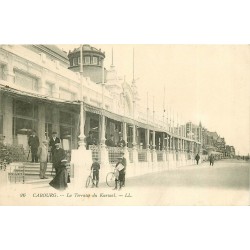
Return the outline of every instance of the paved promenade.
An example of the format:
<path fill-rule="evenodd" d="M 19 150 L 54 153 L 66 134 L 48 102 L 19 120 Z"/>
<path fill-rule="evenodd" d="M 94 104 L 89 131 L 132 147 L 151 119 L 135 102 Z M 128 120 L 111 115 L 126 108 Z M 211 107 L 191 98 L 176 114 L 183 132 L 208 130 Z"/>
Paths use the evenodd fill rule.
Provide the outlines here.
<path fill-rule="evenodd" d="M 126 187 L 119 191 L 108 187 L 104 181 L 100 182 L 99 188 L 89 188 L 75 189 L 72 182 L 69 187 L 66 191 L 61 192 L 57 191 L 49 186 L 48 183 L 38 184 L 23 184 L 12 185 L 3 193 L 10 198 L 10 204 L 20 203 L 20 205 L 32 204 L 33 205 L 204 205 L 250 205 L 249 176 L 250 162 L 226 159 L 215 162 L 214 166 L 209 166 L 208 161 L 198 165 L 182 167 L 173 170 L 153 173 L 126 179 Z M 40 194 L 55 194 L 51 197 L 41 197 Z M 24 198 L 18 197 L 25 192 L 27 196 Z"/>

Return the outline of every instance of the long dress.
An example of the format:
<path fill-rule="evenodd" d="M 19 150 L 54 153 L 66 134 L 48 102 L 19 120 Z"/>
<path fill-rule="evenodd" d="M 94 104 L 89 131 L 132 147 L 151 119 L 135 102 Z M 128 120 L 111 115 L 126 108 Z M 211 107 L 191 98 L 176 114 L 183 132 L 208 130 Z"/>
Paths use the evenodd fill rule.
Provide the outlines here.
<path fill-rule="evenodd" d="M 54 178 L 49 184 L 54 188 L 58 190 L 64 190 L 69 186 L 67 185 L 68 179 L 68 173 L 65 164 L 60 164 L 57 169 L 57 172 Z"/>

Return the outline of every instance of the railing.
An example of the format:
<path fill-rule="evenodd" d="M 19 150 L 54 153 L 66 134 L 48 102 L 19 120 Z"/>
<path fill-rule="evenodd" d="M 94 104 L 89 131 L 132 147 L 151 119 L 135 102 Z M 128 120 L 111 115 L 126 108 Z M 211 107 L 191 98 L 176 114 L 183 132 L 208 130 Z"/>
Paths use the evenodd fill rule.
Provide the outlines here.
<path fill-rule="evenodd" d="M 89 148 L 92 152 L 92 159 L 94 162 L 94 158 L 95 160 L 96 158 L 99 163 L 101 160 L 100 147 L 95 145 L 90 145 Z"/>
<path fill-rule="evenodd" d="M 159 162 L 163 161 L 163 151 L 158 150 L 156 151 L 157 155 L 157 161 Z"/>
<path fill-rule="evenodd" d="M 9 181 L 13 183 L 13 182 L 16 183 L 23 183 L 24 185 L 25 181 L 25 165 L 23 164 L 19 165 L 21 164 L 17 164 L 13 165 L 11 163 L 8 167 L 9 174 L 8 172 Z"/>
<path fill-rule="evenodd" d="M 107 147 L 108 152 L 109 162 L 110 163 L 112 164 L 117 162 L 119 157 L 121 156 L 124 151 L 124 149 L 119 147 Z"/>
<path fill-rule="evenodd" d="M 147 150 L 145 149 L 139 149 L 138 152 L 138 161 L 141 162 L 147 162 Z"/>

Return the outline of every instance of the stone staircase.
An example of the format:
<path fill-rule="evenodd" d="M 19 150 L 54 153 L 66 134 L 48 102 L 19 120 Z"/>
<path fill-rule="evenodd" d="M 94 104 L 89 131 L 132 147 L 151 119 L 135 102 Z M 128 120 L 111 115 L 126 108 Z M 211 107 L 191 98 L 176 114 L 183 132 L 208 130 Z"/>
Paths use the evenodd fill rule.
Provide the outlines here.
<path fill-rule="evenodd" d="M 40 164 L 38 163 L 33 163 L 25 162 L 23 163 L 25 167 L 25 176 L 34 177 L 35 177 L 39 176 L 40 172 Z M 52 163 L 48 163 L 47 166 L 46 174 L 47 176 L 51 176 L 52 167 Z M 53 171 L 52 176 L 54 176 L 55 175 L 55 171 Z"/>
<path fill-rule="evenodd" d="M 23 182 L 23 179 L 25 183 L 35 181 L 40 180 L 40 165 L 39 163 L 23 162 L 21 163 L 15 163 L 9 164 L 12 166 L 9 166 L 9 178 L 10 182 Z M 47 166 L 46 177 L 48 177 L 50 179 L 54 177 L 55 175 L 55 171 L 52 172 L 52 174 L 51 175 L 52 168 L 52 163 L 48 163 Z"/>

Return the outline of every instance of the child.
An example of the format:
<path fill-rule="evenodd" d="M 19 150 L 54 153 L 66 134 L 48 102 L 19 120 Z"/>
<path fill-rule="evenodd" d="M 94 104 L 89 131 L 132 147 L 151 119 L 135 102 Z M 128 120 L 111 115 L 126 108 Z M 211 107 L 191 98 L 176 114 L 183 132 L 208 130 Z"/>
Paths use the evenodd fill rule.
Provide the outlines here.
<path fill-rule="evenodd" d="M 91 167 L 91 169 L 93 172 L 93 178 L 92 189 L 95 185 L 98 189 L 99 178 L 99 176 L 100 164 L 98 162 L 98 160 L 99 159 L 95 158 L 93 163 Z M 94 181 L 96 181 L 96 184 L 94 184 Z"/>

